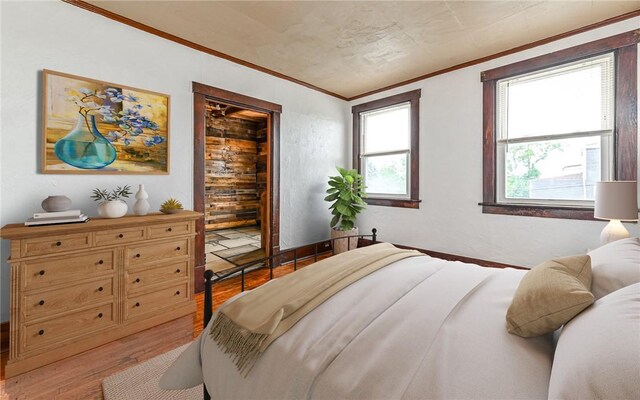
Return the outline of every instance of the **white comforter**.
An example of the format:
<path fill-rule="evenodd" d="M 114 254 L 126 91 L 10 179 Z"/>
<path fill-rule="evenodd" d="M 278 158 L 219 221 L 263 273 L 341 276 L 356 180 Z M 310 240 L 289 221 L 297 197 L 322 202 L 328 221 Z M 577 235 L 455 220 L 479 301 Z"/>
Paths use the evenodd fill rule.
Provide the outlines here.
<path fill-rule="evenodd" d="M 228 355 L 223 354 L 205 332 L 178 360 L 163 379 L 165 386 L 189 386 L 204 380 L 212 399 L 418 399 L 433 398 L 456 399 L 489 399 L 546 398 L 553 354 L 552 336 L 527 339 L 508 334 L 505 327 L 505 314 L 524 271 L 509 269 L 494 269 L 436 259 L 424 256 L 399 261 L 364 278 L 335 295 L 313 311 L 272 344 L 260 358 L 246 378 L 240 375 Z"/>

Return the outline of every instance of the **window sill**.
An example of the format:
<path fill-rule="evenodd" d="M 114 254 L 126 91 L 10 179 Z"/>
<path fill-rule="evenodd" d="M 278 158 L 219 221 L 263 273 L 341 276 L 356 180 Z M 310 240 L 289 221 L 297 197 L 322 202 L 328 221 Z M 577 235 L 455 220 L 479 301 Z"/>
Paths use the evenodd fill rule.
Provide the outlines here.
<path fill-rule="evenodd" d="M 418 209 L 420 204 L 422 200 L 404 199 L 379 198 L 378 198 L 365 198 L 364 201 L 369 205 L 386 206 L 390 207 L 409 208 Z"/>
<path fill-rule="evenodd" d="M 486 214 L 497 214 L 549 218 L 571 219 L 582 220 L 589 220 L 598 221 L 593 216 L 594 209 L 590 207 L 564 206 L 556 206 L 528 204 L 519 204 L 499 203 L 483 202 L 477 204 L 482 206 L 482 212 Z"/>

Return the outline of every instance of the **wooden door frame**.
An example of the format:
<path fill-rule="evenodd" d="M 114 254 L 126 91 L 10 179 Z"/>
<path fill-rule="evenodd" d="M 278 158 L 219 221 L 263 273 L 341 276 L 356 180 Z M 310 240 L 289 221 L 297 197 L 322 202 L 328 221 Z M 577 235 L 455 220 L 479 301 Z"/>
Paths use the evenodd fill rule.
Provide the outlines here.
<path fill-rule="evenodd" d="M 269 156 L 267 170 L 268 175 L 267 190 L 269 199 L 267 221 L 269 221 L 270 234 L 267 240 L 267 257 L 279 253 L 280 207 L 279 185 L 280 171 L 280 117 L 282 110 L 282 106 L 277 104 L 192 81 L 192 87 L 194 95 L 194 170 L 194 211 L 205 213 L 205 175 L 206 117 L 206 100 L 216 101 L 255 111 L 266 113 L 268 116 L 267 135 Z M 205 253 L 205 220 L 203 215 L 196 221 L 195 258 L 195 291 L 200 292 L 204 290 Z"/>

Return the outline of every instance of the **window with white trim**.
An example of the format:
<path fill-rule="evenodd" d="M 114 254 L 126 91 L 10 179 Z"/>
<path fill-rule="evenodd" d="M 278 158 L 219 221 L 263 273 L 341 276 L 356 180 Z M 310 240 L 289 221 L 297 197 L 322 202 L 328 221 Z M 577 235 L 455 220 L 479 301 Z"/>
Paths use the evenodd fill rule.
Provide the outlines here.
<path fill-rule="evenodd" d="M 510 203 L 589 206 L 593 204 L 595 182 L 613 179 L 615 163 L 614 131 L 615 99 L 615 58 L 613 52 L 500 80 L 496 84 L 496 199 L 498 203 Z"/>

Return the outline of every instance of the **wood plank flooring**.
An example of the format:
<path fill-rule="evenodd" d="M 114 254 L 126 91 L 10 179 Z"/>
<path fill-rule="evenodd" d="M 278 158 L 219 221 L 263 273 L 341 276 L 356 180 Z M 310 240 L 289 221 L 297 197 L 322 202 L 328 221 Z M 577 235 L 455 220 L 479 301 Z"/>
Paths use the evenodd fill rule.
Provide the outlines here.
<path fill-rule="evenodd" d="M 180 346 L 193 340 L 203 329 L 203 307 L 204 297 L 201 293 L 196 295 L 197 309 L 195 316 L 187 316 L 121 339 L 69 358 L 8 379 L 4 378 L 4 370 L 9 352 L 0 353 L 0 400 L 77 399 L 103 399 L 101 383 L 104 378 Z M 214 308 L 218 307 L 225 301 L 240 291 L 240 277 L 235 277 L 214 285 Z M 269 269 L 262 269 L 246 274 L 246 289 L 254 288 L 269 280 Z M 274 278 L 293 272 L 293 265 L 289 264 L 274 269 Z M 313 263 L 313 258 L 298 263 L 298 268 L 302 268 Z M 330 252 L 319 256 L 319 259 L 330 257 Z"/>

